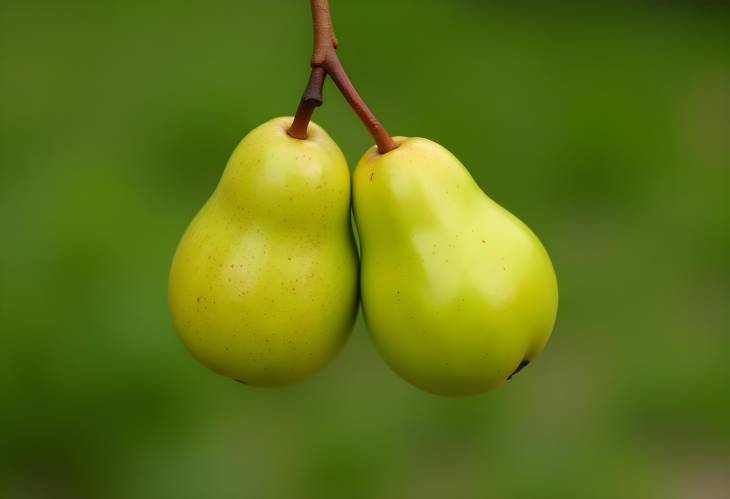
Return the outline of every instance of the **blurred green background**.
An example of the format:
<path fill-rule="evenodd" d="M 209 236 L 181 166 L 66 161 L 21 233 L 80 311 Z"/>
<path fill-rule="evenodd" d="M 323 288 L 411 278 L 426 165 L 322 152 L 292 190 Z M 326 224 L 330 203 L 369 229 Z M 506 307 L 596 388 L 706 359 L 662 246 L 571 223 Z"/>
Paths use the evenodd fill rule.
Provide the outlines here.
<path fill-rule="evenodd" d="M 40 1 L 2 0 L 0 12 L 0 498 L 307 498 L 390 499 L 471 498 L 727 498 L 730 490 L 730 11 L 719 2 L 633 2 L 581 3 L 406 0 L 331 1 L 341 58 L 362 95 L 393 134 L 426 136 L 446 146 L 462 160 L 489 195 L 525 220 L 540 236 L 553 257 L 561 288 L 561 306 L 553 338 L 539 361 L 501 388 L 481 397 L 452 400 L 424 394 L 397 378 L 377 355 L 360 320 L 347 347 L 332 365 L 301 385 L 271 391 L 248 389 L 199 367 L 174 336 L 166 304 L 166 275 L 178 238 L 214 187 L 230 152 L 246 132 L 270 118 L 293 113 L 307 77 L 312 35 L 307 1 Z M 329 82 L 323 107 L 315 115 L 354 164 L 372 141 Z"/>

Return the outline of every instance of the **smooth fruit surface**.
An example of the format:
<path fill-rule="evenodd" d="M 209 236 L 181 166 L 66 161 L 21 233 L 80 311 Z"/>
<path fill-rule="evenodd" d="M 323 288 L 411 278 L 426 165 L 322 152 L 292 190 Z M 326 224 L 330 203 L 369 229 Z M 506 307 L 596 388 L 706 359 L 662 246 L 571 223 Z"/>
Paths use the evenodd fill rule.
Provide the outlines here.
<path fill-rule="evenodd" d="M 180 338 L 195 357 L 214 371 L 252 385 L 271 386 L 295 382 L 320 369 L 336 355 L 350 333 L 357 309 L 358 263 L 350 222 L 350 179 L 346 161 L 341 151 L 323 129 L 311 122 L 307 140 L 294 139 L 285 133 L 293 118 L 276 118 L 251 131 L 235 149 L 214 192 L 189 226 L 178 246 L 172 265 L 169 280 L 169 300 L 174 325 Z"/>
<path fill-rule="evenodd" d="M 497 386 L 541 352 L 551 333 L 556 315 L 558 298 L 556 277 L 548 255 L 540 242 L 527 226 L 488 197 L 479 187 L 459 160 L 443 147 L 427 139 L 398 137 L 399 148 L 382 155 L 373 148 L 366 153 L 357 166 L 353 178 L 354 207 L 361 248 L 361 288 L 363 309 L 368 328 L 378 349 L 392 368 L 407 381 L 429 392 L 453 396 L 476 394 Z"/>

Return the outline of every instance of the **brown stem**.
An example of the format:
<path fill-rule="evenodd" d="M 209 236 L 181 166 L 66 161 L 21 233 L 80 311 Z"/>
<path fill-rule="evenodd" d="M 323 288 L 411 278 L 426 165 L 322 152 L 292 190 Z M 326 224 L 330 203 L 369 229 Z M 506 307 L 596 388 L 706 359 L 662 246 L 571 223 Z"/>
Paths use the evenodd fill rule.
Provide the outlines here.
<path fill-rule="evenodd" d="M 398 147 L 398 145 L 367 106 L 351 82 L 338 57 L 333 50 L 325 62 L 327 71 L 348 103 L 364 124 L 375 141 L 381 154 L 386 153 Z"/>
<path fill-rule="evenodd" d="M 321 105 L 323 101 L 322 94 L 323 85 L 326 74 L 324 68 L 317 66 L 312 68 L 309 81 L 303 95 L 291 126 L 287 131 L 290 136 L 302 140 L 307 139 L 307 133 L 308 125 L 315 108 Z"/>
<path fill-rule="evenodd" d="M 322 101 L 321 93 L 325 75 L 329 74 L 351 107 L 361 120 L 377 144 L 378 150 L 382 155 L 398 147 L 396 143 L 371 111 L 356 90 L 344 69 L 336 53 L 338 43 L 335 35 L 329 10 L 328 0 L 310 0 L 314 32 L 314 47 L 311 61 L 312 71 L 309 82 L 302 98 L 293 123 L 288 132 L 294 138 L 305 139 L 307 135 L 307 127 L 315 107 L 321 105 Z"/>

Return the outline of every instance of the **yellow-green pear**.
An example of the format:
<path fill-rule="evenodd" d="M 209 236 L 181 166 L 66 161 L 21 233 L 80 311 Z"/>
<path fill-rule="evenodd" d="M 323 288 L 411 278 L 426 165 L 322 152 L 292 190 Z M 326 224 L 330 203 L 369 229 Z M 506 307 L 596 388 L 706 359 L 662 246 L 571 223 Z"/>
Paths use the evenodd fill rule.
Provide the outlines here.
<path fill-rule="evenodd" d="M 307 140 L 292 139 L 286 132 L 293 118 L 276 118 L 254 129 L 240 143 L 230 158 L 217 188 L 189 226 L 177 248 L 169 278 L 169 301 L 174 325 L 182 341 L 198 360 L 214 371 L 248 384 L 262 386 L 283 385 L 298 381 L 322 368 L 338 353 L 351 331 L 358 304 L 358 261 L 350 224 L 350 178 L 346 161 L 340 149 L 322 128 L 310 122 Z"/>
<path fill-rule="evenodd" d="M 377 348 L 394 371 L 414 385 L 434 394 L 457 396 L 477 394 L 498 386 L 539 354 L 550 336 L 556 315 L 558 298 L 556 277 L 549 257 L 539 240 L 526 225 L 487 196 L 456 157 L 440 145 L 426 139 L 396 137 L 399 147 L 382 155 L 373 147 L 361 159 L 353 175 L 353 202 L 361 249 L 361 299 L 366 323 Z"/>

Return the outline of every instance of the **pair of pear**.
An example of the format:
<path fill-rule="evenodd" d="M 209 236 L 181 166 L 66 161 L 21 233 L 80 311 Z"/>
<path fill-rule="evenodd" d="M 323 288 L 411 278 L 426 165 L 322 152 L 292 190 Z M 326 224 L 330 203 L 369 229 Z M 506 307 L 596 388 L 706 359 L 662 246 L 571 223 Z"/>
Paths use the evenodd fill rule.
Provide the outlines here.
<path fill-rule="evenodd" d="M 395 138 L 400 147 L 381 155 L 374 146 L 359 161 L 352 178 L 353 203 L 361 250 L 360 262 L 351 227 L 350 173 L 341 150 L 322 128 L 310 122 L 307 140 L 294 139 L 286 133 L 292 118 L 277 118 L 249 132 L 232 154 L 217 188 L 185 232 L 173 260 L 169 284 L 169 298 L 175 330 L 193 355 L 212 370 L 247 384 L 262 386 L 288 385 L 317 371 L 334 358 L 350 334 L 361 296 L 366 323 L 377 348 L 394 371 L 414 385 L 431 393 L 453 396 L 477 394 L 497 386 L 537 356 L 550 336 L 557 310 L 557 285 L 554 271 L 545 249 L 527 226 L 484 194 L 458 159 L 437 143 L 421 138 Z"/>

